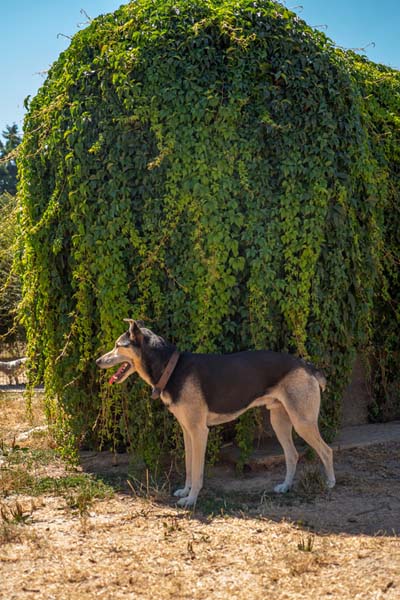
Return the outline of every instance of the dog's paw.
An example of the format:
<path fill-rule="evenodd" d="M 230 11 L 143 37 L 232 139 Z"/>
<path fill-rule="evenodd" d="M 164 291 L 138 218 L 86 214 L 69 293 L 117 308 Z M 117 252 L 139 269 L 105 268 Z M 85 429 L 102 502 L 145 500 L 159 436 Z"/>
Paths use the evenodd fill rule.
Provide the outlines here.
<path fill-rule="evenodd" d="M 190 508 L 196 505 L 197 497 L 191 497 L 189 496 L 187 497 L 182 498 L 177 502 L 178 506 L 179 506 L 183 508 Z"/>
<path fill-rule="evenodd" d="M 290 485 L 289 485 L 285 483 L 281 483 L 283 484 L 279 484 L 274 487 L 274 492 L 279 493 L 285 493 L 290 489 Z"/>
<path fill-rule="evenodd" d="M 327 487 L 331 489 L 331 488 L 335 487 L 336 481 L 335 479 L 327 479 L 326 482 Z"/>
<path fill-rule="evenodd" d="M 188 496 L 190 492 L 190 488 L 188 487 L 183 487 L 185 488 L 178 489 L 174 492 L 174 496 L 179 498 L 183 498 Z"/>

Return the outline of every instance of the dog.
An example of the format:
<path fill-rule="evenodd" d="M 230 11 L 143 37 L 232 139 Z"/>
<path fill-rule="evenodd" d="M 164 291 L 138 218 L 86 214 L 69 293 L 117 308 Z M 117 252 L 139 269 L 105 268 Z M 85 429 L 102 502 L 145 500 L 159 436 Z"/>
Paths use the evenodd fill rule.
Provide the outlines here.
<path fill-rule="evenodd" d="M 9 380 L 9 384 L 12 385 L 12 378 L 17 386 L 19 384 L 18 377 L 24 369 L 24 365 L 28 359 L 26 356 L 21 358 L 9 361 L 0 361 L 0 371 L 7 375 Z"/>
<path fill-rule="evenodd" d="M 335 484 L 332 449 L 323 441 L 318 428 L 320 393 L 326 386 L 326 378 L 314 365 L 292 355 L 270 351 L 247 351 L 230 354 L 200 354 L 178 351 L 176 347 L 133 319 L 124 319 L 129 325 L 129 329 L 118 338 L 113 349 L 96 360 L 96 365 L 104 370 L 121 364 L 109 380 L 110 384 L 120 384 L 135 372 L 152 387 L 152 399 L 160 398 L 182 427 L 184 440 L 186 477 L 184 487 L 175 491 L 179 506 L 188 507 L 195 505 L 203 483 L 204 464 L 209 427 L 232 421 L 252 407 L 265 406 L 270 410 L 271 423 L 284 452 L 286 464 L 286 476 L 283 482 L 274 488 L 275 492 L 284 493 L 292 486 L 298 459 L 298 455 L 292 439 L 292 427 L 317 452 L 325 468 L 328 487 L 332 488 Z"/>

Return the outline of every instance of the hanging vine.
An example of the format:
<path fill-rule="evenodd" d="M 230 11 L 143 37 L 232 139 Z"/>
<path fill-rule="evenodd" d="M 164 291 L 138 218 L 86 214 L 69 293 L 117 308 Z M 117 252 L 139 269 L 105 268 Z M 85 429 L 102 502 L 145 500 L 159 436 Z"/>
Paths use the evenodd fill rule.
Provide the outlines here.
<path fill-rule="evenodd" d="M 327 372 L 329 387 L 323 398 L 323 424 L 334 432 L 340 420 L 340 401 L 356 352 L 369 356 L 377 403 L 372 412 L 378 417 L 399 385 L 399 355 L 395 345 L 399 322 L 399 88 L 399 73 L 343 51 L 280 4 L 266 0 L 138 0 L 96 20 L 74 36 L 70 46 L 52 66 L 47 79 L 30 105 L 20 157 L 21 249 L 17 262 L 24 281 L 21 317 L 27 332 L 30 357 L 35 357 L 36 376 L 45 380 L 50 417 L 59 421 L 63 440 L 67 431 L 86 444 L 109 443 L 119 434 L 151 464 L 176 437 L 172 421 L 159 406 L 149 401 L 147 390 L 133 378 L 124 389 L 110 390 L 95 366 L 94 357 L 107 350 L 123 329 L 123 317 L 141 317 L 184 350 L 225 352 L 262 347 L 295 352 L 313 361 Z M 252 429 L 248 416 L 236 430 L 240 446 L 247 452 Z"/>

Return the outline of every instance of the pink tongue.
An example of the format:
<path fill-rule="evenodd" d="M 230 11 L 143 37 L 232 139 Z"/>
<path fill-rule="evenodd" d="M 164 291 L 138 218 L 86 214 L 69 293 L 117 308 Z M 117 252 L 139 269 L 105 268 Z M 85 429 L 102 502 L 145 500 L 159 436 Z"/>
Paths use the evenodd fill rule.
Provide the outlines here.
<path fill-rule="evenodd" d="M 117 374 L 114 374 L 109 380 L 109 384 L 111 385 L 115 383 L 117 380 L 118 379 Z"/>
<path fill-rule="evenodd" d="M 127 367 L 127 365 L 128 364 L 124 363 L 123 364 L 113 376 L 109 379 L 109 383 L 110 385 L 114 384 L 125 371 Z"/>

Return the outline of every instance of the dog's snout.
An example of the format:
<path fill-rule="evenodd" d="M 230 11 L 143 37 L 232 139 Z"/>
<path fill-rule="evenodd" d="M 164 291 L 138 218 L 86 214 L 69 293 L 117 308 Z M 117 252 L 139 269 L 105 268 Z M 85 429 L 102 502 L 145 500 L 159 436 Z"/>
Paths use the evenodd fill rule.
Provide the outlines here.
<path fill-rule="evenodd" d="M 100 358 L 96 359 L 96 365 L 100 367 L 102 363 L 102 357 L 98 357 Z"/>

